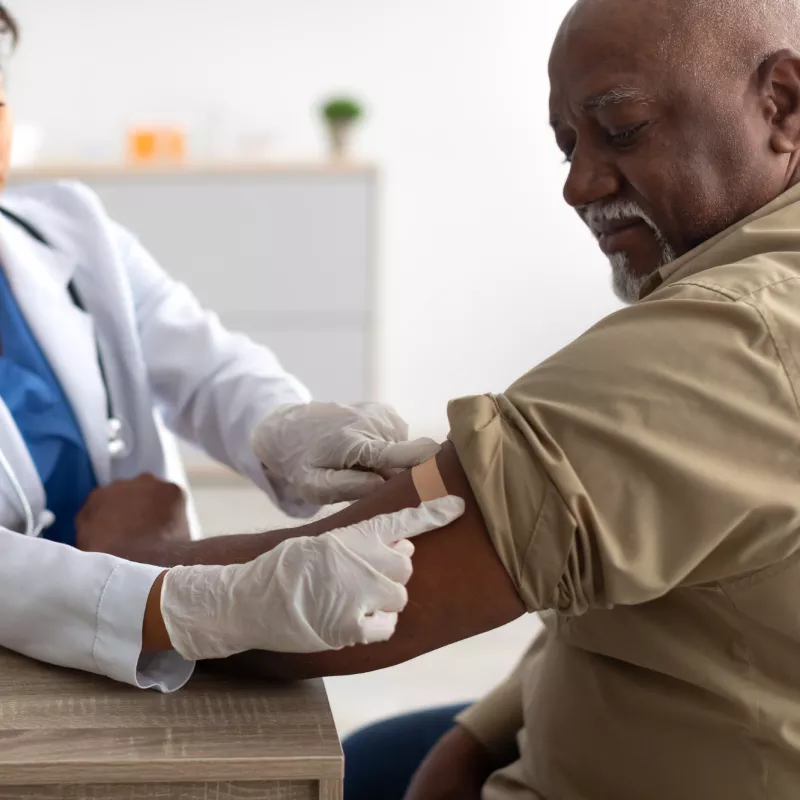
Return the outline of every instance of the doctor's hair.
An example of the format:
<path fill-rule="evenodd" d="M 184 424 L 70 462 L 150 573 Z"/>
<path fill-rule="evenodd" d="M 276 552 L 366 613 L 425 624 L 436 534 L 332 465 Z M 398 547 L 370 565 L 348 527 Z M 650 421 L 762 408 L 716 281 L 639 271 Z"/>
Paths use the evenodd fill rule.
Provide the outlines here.
<path fill-rule="evenodd" d="M 0 34 L 3 38 L 7 37 L 10 41 L 12 49 L 17 45 L 19 38 L 19 27 L 15 18 L 8 10 L 4 4 L 0 4 Z"/>

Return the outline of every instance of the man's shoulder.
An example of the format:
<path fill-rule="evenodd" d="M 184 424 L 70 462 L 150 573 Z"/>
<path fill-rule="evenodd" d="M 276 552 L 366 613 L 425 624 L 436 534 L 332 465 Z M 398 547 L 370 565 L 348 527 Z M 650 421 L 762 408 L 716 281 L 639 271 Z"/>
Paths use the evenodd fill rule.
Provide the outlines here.
<path fill-rule="evenodd" d="M 771 295 L 800 293 L 800 250 L 758 254 L 737 262 L 720 265 L 678 280 L 665 286 L 653 293 L 652 298 L 656 300 L 666 296 L 690 298 L 715 296 L 719 299 L 758 305 Z M 800 320 L 800 306 L 798 312 Z"/>
<path fill-rule="evenodd" d="M 709 350 L 713 346 L 718 358 L 732 352 L 739 361 L 745 353 L 768 359 L 772 350 L 786 370 L 793 385 L 800 386 L 800 251 L 784 250 L 754 255 L 734 263 L 719 265 L 664 285 L 642 301 L 641 306 L 650 306 L 648 316 L 673 318 L 676 338 L 701 339 Z"/>

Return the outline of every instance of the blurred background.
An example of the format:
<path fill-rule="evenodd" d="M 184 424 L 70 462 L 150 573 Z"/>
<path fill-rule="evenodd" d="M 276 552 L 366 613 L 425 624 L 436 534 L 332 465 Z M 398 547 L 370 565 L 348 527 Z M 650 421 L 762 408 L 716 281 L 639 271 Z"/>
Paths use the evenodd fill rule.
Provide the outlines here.
<path fill-rule="evenodd" d="M 501 390 L 614 308 L 607 266 L 591 237 L 560 198 L 566 168 L 548 127 L 547 59 L 554 33 L 572 1 L 490 0 L 228 0 L 222 5 L 188 0 L 9 0 L 22 28 L 21 45 L 7 66 L 6 79 L 18 126 L 13 161 L 13 183 L 66 178 L 85 181 L 100 194 L 113 216 L 132 228 L 167 270 L 185 282 L 231 326 L 270 346 L 320 399 L 388 401 L 410 422 L 412 435 L 447 436 L 446 403 L 455 396 Z M 535 620 L 526 620 L 382 673 L 327 681 L 341 734 L 369 720 L 407 709 L 472 699 L 503 678 L 534 633 Z M 266 499 L 199 454 L 185 451 L 205 531 L 210 534 L 285 525 Z"/>

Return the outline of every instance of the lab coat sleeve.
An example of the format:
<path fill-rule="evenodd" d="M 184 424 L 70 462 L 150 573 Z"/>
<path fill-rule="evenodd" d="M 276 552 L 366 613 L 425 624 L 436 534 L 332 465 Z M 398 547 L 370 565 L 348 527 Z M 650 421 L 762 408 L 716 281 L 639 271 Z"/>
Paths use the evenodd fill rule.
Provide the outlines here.
<path fill-rule="evenodd" d="M 248 477 L 277 501 L 285 512 L 297 516 L 311 516 L 317 509 L 300 501 L 287 485 L 267 480 L 250 444 L 251 432 L 263 416 L 277 405 L 309 401 L 310 393 L 298 380 L 284 370 L 276 357 L 270 350 L 224 328 L 216 315 L 203 309 L 187 287 L 171 279 L 129 231 L 117 226 L 116 233 L 132 291 L 138 328 L 151 384 L 166 425 L 182 438 L 200 447 L 212 457 Z"/>
<path fill-rule="evenodd" d="M 141 688 L 154 688 L 165 692 L 177 690 L 190 679 L 194 665 L 173 652 L 141 656 L 142 625 L 148 593 L 162 568 L 129 562 L 106 554 L 83 552 L 62 544 L 27 536 L 0 527 L 0 646 L 42 661 L 99 674 Z"/>

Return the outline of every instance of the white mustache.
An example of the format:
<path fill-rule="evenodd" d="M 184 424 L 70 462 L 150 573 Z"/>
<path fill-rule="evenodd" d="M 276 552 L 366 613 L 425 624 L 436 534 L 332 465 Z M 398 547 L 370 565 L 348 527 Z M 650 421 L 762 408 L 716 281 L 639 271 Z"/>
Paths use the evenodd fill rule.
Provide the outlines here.
<path fill-rule="evenodd" d="M 604 204 L 593 204 L 582 209 L 580 213 L 585 222 L 597 239 L 601 236 L 600 226 L 602 222 L 640 219 L 660 236 L 660 231 L 654 222 L 645 211 L 635 203 L 628 201 L 614 201 Z"/>

